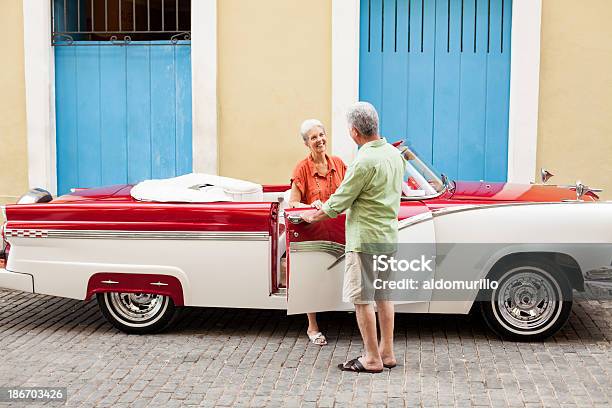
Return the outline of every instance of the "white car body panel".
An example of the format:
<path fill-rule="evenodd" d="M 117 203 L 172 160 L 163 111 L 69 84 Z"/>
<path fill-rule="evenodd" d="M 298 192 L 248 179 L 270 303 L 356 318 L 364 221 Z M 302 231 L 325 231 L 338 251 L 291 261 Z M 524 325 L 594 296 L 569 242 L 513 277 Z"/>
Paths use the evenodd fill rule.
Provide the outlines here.
<path fill-rule="evenodd" d="M 336 262 L 336 256 L 323 252 L 314 251 L 300 252 L 292 248 L 290 256 L 290 265 L 287 313 L 292 314 L 338 310 L 353 310 L 353 304 L 342 302 L 342 295 L 344 268 L 344 262 L 337 263 L 331 270 L 327 268 Z M 295 247 L 300 245 L 291 244 Z"/>
<path fill-rule="evenodd" d="M 25 292 L 34 293 L 33 284 L 33 279 L 31 275 L 11 272 L 4 269 L 0 269 L 0 281 L 3 288 Z"/>
<path fill-rule="evenodd" d="M 342 249 L 334 256 L 312 247 L 312 242 L 298 242 L 290 244 L 290 268 L 288 292 L 288 314 L 337 310 L 353 310 L 353 305 L 342 301 L 342 295 L 344 271 L 344 261 L 337 263 L 332 269 L 328 269 L 342 253 Z M 413 218 L 416 223 L 413 228 L 405 228 L 399 232 L 398 239 L 399 243 L 435 243 L 435 237 L 432 213 L 426 212 Z M 427 311 L 427 301 L 413 302 L 398 302 L 398 311 L 421 313 Z M 303 248 L 312 248 L 306 252 Z M 426 296 L 431 296 L 430 291 Z"/>
<path fill-rule="evenodd" d="M 503 257 L 514 253 L 531 252 L 546 252 L 563 253 L 573 257 L 583 272 L 611 265 L 612 259 L 612 206 L 608 203 L 546 203 L 538 204 L 529 203 L 483 206 L 469 208 L 444 210 L 434 215 L 437 243 L 461 244 L 456 252 L 450 251 L 444 260 L 448 265 L 462 264 L 462 268 L 438 267 L 436 271 L 436 279 L 453 280 L 476 280 L 486 277 L 491 268 Z M 465 301 L 444 301 L 445 293 L 438 291 L 433 293 L 430 308 L 430 313 L 468 313 L 478 292 L 473 291 L 473 298 Z M 474 250 L 471 262 L 466 262 L 469 258 L 464 252 L 467 248 Z M 465 244 L 485 244 L 480 251 L 478 246 Z"/>
<path fill-rule="evenodd" d="M 284 309 L 286 301 L 281 297 L 270 296 L 270 240 L 213 241 L 205 240 L 72 239 L 32 238 L 20 238 L 10 237 L 11 248 L 7 269 L 33 275 L 36 293 L 79 299 L 85 299 L 88 281 L 93 274 L 103 272 L 161 274 L 176 277 L 182 284 L 186 306 L 236 307 Z"/>
<path fill-rule="evenodd" d="M 243 237 L 230 235 L 218 240 L 214 235 L 197 239 L 165 238 L 162 232 L 150 239 L 141 239 L 136 235 L 129 238 L 114 239 L 96 236 L 80 239 L 49 234 L 45 236 L 7 236 L 11 251 L 5 271 L 27 275 L 0 273 L 0 286 L 44 294 L 77 299 L 85 299 L 89 278 L 99 272 L 163 274 L 176 277 L 183 285 L 185 306 L 287 309 L 289 314 L 328 310 L 350 310 L 353 306 L 342 302 L 343 261 L 328 270 L 342 252 L 332 253 L 312 247 L 308 250 L 290 242 L 288 302 L 283 296 L 271 295 L 271 237 L 250 237 L 246 230 Z M 604 249 L 612 243 L 612 203 L 526 203 L 457 207 L 419 215 L 403 221 L 399 236 L 399 243 L 501 244 L 488 258 L 474 257 L 474 263 L 451 269 L 437 268 L 435 279 L 478 279 L 484 277 L 495 263 L 505 255 L 519 251 L 567 251 L 576 261 L 583 272 L 603 267 L 611 267 L 612 252 Z M 404 302 L 397 307 L 398 312 L 467 313 L 474 300 L 446 301 L 442 292 L 432 291 L 428 301 L 414 303 Z M 446 254 L 446 262 L 452 263 L 465 258 L 465 253 Z M 33 280 L 33 289 L 27 285 L 27 279 Z M 571 244 L 581 244 L 578 251 Z"/>

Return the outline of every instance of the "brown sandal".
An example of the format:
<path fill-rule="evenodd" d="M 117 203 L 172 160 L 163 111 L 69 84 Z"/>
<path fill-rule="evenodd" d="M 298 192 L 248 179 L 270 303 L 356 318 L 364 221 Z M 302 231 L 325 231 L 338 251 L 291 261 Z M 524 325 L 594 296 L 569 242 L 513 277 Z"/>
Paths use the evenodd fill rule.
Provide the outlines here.
<path fill-rule="evenodd" d="M 371 373 L 373 374 L 378 373 L 382 373 L 384 369 L 376 370 L 372 370 L 366 369 L 360 361 L 356 358 L 343 364 L 339 364 L 338 367 L 341 371 L 345 371 L 361 373 Z"/>

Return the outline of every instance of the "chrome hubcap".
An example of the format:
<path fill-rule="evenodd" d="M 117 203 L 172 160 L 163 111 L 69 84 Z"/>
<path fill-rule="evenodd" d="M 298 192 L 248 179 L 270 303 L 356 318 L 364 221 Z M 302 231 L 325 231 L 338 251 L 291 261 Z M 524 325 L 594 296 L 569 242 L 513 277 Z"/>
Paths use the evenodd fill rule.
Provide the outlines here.
<path fill-rule="evenodd" d="M 164 297 L 159 295 L 136 293 L 109 293 L 108 296 L 115 311 L 122 317 L 130 321 L 136 322 L 140 322 L 148 320 L 155 316 L 163 306 Z"/>
<path fill-rule="evenodd" d="M 533 331 L 551 323 L 551 319 L 557 310 L 560 297 L 560 289 L 552 277 L 547 277 L 548 273 L 538 270 L 545 273 L 541 275 L 533 272 L 523 272 L 515 273 L 507 279 L 502 278 L 500 287 L 495 292 L 494 297 L 498 311 L 502 319 L 515 328 L 526 331 Z"/>

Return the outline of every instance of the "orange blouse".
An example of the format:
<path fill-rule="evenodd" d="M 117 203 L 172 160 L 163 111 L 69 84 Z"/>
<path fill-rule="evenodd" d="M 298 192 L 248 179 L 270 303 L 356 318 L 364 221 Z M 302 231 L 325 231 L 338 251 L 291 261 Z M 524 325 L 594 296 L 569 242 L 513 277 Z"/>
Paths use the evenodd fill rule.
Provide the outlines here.
<path fill-rule="evenodd" d="M 324 202 L 328 200 L 341 183 L 345 175 L 347 167 L 340 157 L 326 155 L 328 166 L 328 172 L 324 177 L 318 173 L 314 162 L 310 153 L 306 158 L 298 163 L 295 168 L 291 179 L 291 183 L 296 185 L 301 193 L 301 202 L 305 204 L 310 204 L 317 200 Z"/>

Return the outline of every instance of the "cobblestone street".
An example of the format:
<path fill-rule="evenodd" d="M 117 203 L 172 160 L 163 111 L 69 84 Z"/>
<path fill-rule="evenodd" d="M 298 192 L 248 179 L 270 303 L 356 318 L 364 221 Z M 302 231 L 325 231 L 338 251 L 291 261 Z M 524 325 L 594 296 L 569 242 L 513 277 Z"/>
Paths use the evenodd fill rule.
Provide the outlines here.
<path fill-rule="evenodd" d="M 343 373 L 336 368 L 337 364 L 361 354 L 361 342 L 353 315 L 346 313 L 325 313 L 320 315 L 321 327 L 331 344 L 321 348 L 307 343 L 304 316 L 287 316 L 281 311 L 218 309 L 185 309 L 175 329 L 167 333 L 149 336 L 129 336 L 119 332 L 102 319 L 95 300 L 87 303 L 72 300 L 0 290 L 0 386 L 68 386 L 68 406 L 307 406 L 335 407 L 350 406 L 551 406 L 610 406 L 612 385 L 612 302 L 576 301 L 570 321 L 557 336 L 543 343 L 503 342 L 491 334 L 476 316 L 397 315 L 396 348 L 399 366 L 378 375 Z"/>

